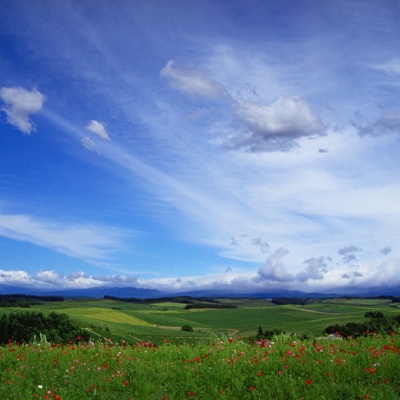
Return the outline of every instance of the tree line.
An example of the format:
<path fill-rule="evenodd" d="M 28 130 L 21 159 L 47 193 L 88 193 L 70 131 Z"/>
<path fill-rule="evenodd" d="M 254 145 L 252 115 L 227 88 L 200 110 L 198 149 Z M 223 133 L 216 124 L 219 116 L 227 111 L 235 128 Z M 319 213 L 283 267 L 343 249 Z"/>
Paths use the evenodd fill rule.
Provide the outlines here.
<path fill-rule="evenodd" d="M 400 327 L 400 315 L 394 316 L 388 316 L 378 311 L 370 311 L 365 314 L 364 317 L 369 318 L 369 321 L 362 323 L 350 322 L 346 324 L 337 324 L 328 326 L 324 332 L 328 334 L 336 333 L 345 338 L 352 336 L 353 337 L 365 336 L 372 333 L 377 334 L 389 334 Z"/>
<path fill-rule="evenodd" d="M 41 301 L 45 301 L 58 302 L 64 301 L 64 297 L 60 296 L 44 296 L 36 295 L 14 294 L 0 294 L 0 307 L 15 307 L 28 308 L 32 305 L 36 304 Z"/>
<path fill-rule="evenodd" d="M 355 338 L 372 334 L 379 334 L 383 335 L 390 334 L 400 328 L 400 315 L 394 316 L 388 316 L 379 311 L 370 311 L 365 313 L 364 317 L 369 319 L 368 321 L 361 323 L 351 322 L 344 324 L 337 324 L 331 325 L 325 328 L 324 333 L 328 334 L 337 334 L 344 338 L 352 337 Z M 264 330 L 260 324 L 256 333 L 256 340 L 264 339 L 271 340 L 275 336 L 286 332 L 276 329 L 268 330 Z M 308 338 L 305 334 L 302 338 Z"/>
<path fill-rule="evenodd" d="M 35 338 L 45 335 L 48 342 L 55 343 L 60 343 L 64 344 L 70 342 L 76 342 L 80 340 L 89 341 L 90 337 L 89 333 L 81 328 L 70 320 L 66 314 L 61 314 L 53 312 L 46 317 L 40 312 L 31 312 L 15 313 L 13 312 L 8 315 L 3 314 L 0 319 L 0 343 L 5 344 L 10 341 L 14 342 L 25 343 L 33 342 Z"/>
<path fill-rule="evenodd" d="M 171 302 L 187 304 L 192 304 L 195 302 L 200 301 L 212 303 L 219 303 L 218 301 L 212 298 L 204 297 L 196 297 L 196 298 L 189 296 L 175 296 L 177 297 L 171 296 L 167 297 L 147 298 L 140 298 L 128 297 L 130 298 L 104 295 L 104 299 L 119 301 L 123 302 L 142 303 L 152 303 Z"/>

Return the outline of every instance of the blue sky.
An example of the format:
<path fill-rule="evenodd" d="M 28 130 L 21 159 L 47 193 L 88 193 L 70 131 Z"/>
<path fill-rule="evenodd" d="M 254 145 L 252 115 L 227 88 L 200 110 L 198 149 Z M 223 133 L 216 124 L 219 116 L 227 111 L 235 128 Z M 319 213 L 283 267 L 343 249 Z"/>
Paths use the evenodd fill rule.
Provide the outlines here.
<path fill-rule="evenodd" d="M 215 1 L 41 1 L 3 0 L 0 23 L 0 283 L 50 289 L 103 286 L 132 286 L 174 291 L 226 288 L 233 291 L 259 291 L 279 288 L 318 291 L 400 285 L 400 167 L 400 3 L 396 1 Z"/>

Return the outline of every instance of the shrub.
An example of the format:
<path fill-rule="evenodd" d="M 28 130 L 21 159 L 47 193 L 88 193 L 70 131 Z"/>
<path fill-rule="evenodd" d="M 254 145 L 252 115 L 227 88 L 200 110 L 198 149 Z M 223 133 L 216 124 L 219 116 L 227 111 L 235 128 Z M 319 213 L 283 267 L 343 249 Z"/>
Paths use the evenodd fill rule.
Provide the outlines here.
<path fill-rule="evenodd" d="M 189 325 L 183 325 L 181 328 L 182 331 L 193 332 L 193 328 Z"/>

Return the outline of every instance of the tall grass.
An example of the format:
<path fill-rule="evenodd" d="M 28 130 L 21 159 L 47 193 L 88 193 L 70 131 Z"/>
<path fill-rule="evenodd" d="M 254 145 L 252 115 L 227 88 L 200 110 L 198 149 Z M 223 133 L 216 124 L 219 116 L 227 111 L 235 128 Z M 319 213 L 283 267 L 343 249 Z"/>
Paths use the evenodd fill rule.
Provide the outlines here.
<path fill-rule="evenodd" d="M 395 333 L 387 337 L 373 335 L 357 340 L 309 340 L 301 341 L 292 336 L 279 335 L 271 341 L 249 343 L 241 338 L 219 338 L 207 343 L 175 345 L 171 340 L 165 340 L 158 348 L 147 341 L 130 346 L 123 342 L 114 344 L 110 341 L 66 346 L 41 342 L 24 345 L 13 343 L 0 347 L 0 399 L 7 399 L 104 399 L 177 400 L 190 398 L 199 399 L 297 399 L 338 399 L 376 399 L 389 400 L 400 399 L 400 334 Z"/>

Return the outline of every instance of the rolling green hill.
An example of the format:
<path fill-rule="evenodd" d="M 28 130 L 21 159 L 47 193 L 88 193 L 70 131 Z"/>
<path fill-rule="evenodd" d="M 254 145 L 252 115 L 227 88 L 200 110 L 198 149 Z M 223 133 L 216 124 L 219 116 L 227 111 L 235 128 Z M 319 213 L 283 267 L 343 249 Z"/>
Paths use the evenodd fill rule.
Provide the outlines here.
<path fill-rule="evenodd" d="M 315 337 L 320 336 L 328 325 L 365 321 L 364 314 L 369 311 L 380 311 L 388 315 L 400 315 L 399 303 L 392 303 L 390 299 L 351 299 L 339 298 L 324 300 L 314 300 L 304 305 L 277 305 L 269 300 L 253 299 L 218 299 L 219 304 L 233 304 L 238 308 L 222 309 L 211 309 L 205 308 L 186 310 L 184 304 L 171 300 L 163 302 L 126 302 L 110 299 L 67 300 L 62 302 L 42 301 L 36 302 L 28 311 L 41 311 L 44 315 L 54 311 L 66 314 L 90 332 L 94 339 L 99 338 L 137 342 L 142 340 L 157 343 L 165 339 L 177 342 L 188 341 L 200 341 L 214 335 L 241 336 L 254 336 L 259 326 L 266 330 L 277 330 Z M 26 310 L 15 307 L 1 307 L 0 314 Z M 184 324 L 193 327 L 193 333 L 180 330 Z"/>

